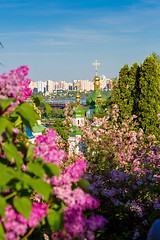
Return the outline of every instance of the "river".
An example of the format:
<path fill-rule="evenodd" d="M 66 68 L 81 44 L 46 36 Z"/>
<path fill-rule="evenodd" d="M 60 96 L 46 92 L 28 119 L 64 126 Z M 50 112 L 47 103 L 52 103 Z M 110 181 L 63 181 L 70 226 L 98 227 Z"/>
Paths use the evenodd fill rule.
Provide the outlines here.
<path fill-rule="evenodd" d="M 50 100 L 46 100 L 46 102 L 51 103 L 66 103 L 67 101 L 70 102 L 76 102 L 76 98 L 71 98 L 73 99 L 60 99 Z M 86 98 L 80 98 L 81 102 L 82 103 L 86 103 Z"/>

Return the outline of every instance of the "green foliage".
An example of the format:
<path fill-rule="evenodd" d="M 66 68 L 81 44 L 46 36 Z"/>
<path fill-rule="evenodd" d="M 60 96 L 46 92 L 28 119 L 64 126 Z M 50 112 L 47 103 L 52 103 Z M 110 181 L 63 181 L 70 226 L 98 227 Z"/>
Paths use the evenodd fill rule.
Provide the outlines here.
<path fill-rule="evenodd" d="M 153 56 L 153 57 L 157 62 L 159 66 L 160 64 L 160 55 L 159 55 L 155 52 L 153 51 L 151 56 Z"/>
<path fill-rule="evenodd" d="M 150 56 L 150 57 L 146 58 L 144 62 L 141 66 L 141 68 L 139 82 L 138 104 L 138 108 L 136 114 L 137 114 L 139 123 L 141 128 L 144 130 L 145 134 L 149 135 L 150 134 L 154 134 L 158 138 L 160 133 L 159 128 L 159 120 L 157 114 L 159 114 L 160 112 L 160 67 L 154 57 Z"/>
<path fill-rule="evenodd" d="M 131 66 L 131 69 L 127 64 L 122 68 L 119 73 L 119 77 L 118 81 L 109 98 L 106 104 L 106 108 L 110 113 L 112 108 L 116 103 L 119 107 L 119 114 L 118 119 L 121 124 L 125 120 L 125 116 L 131 117 L 134 113 L 138 117 L 136 120 L 146 135 L 153 134 L 158 138 L 160 133 L 159 128 L 159 122 L 157 114 L 160 114 L 160 67 L 158 64 L 158 59 L 159 59 L 157 54 L 153 53 L 153 56 L 147 57 L 144 61 L 144 63 L 140 66 L 136 63 Z"/>
<path fill-rule="evenodd" d="M 1 223 L 0 226 L 0 238 L 1 240 L 5 240 L 4 228 L 3 227 Z"/>
<path fill-rule="evenodd" d="M 63 209 L 53 210 L 55 209 L 50 209 L 48 215 L 47 214 L 47 219 L 51 229 L 51 231 L 58 231 L 63 228 L 63 222 L 64 224 L 63 217 Z"/>
<path fill-rule="evenodd" d="M 47 118 L 52 119 L 57 118 L 62 119 L 60 118 L 64 118 L 64 110 L 63 110 L 59 108 L 52 108 L 49 114 L 46 115 L 44 112 L 43 115 L 45 118 L 47 115 Z"/>
<path fill-rule="evenodd" d="M 137 78 L 137 75 L 138 65 L 136 62 L 135 65 L 134 63 L 130 69 L 129 70 L 129 66 L 127 64 L 120 70 L 119 74 L 119 78 L 115 88 L 114 93 L 112 97 L 112 107 L 115 103 L 116 104 L 119 106 L 119 121 L 122 122 L 127 114 L 130 118 L 133 112 L 134 100 L 134 92 L 135 82 Z"/>
<path fill-rule="evenodd" d="M 49 115 L 51 111 L 51 106 L 47 103 L 45 102 L 43 98 L 39 95 L 35 96 L 32 96 L 32 100 L 34 104 L 35 102 L 36 107 L 38 107 L 39 108 L 42 104 L 44 107 L 47 115 Z"/>
<path fill-rule="evenodd" d="M 32 104 L 24 103 L 23 103 L 17 107 L 16 112 L 22 119 L 23 123 L 29 128 L 31 129 L 33 125 L 34 126 L 36 124 L 38 119 L 39 119 L 39 115 L 35 112 L 33 107 Z"/>
<path fill-rule="evenodd" d="M 27 219 L 29 219 L 29 218 L 31 211 L 32 207 L 32 203 L 30 199 L 26 197 L 17 197 L 13 199 L 13 204 L 16 210 L 20 213 Z"/>
<path fill-rule="evenodd" d="M 65 128 L 62 122 L 62 120 L 58 119 L 57 118 L 53 125 L 51 125 L 51 129 L 52 128 L 61 136 L 65 143 L 65 146 L 69 145 L 68 144 L 68 129 L 67 125 Z"/>
<path fill-rule="evenodd" d="M 45 171 L 50 179 L 52 177 L 53 177 L 55 174 L 58 178 L 60 174 L 60 171 L 57 165 L 55 165 L 51 163 L 44 163 L 43 167 L 45 170 Z"/>
<path fill-rule="evenodd" d="M 72 107 L 76 107 L 76 104 L 72 101 L 71 101 L 68 109 L 69 112 L 74 108 Z"/>

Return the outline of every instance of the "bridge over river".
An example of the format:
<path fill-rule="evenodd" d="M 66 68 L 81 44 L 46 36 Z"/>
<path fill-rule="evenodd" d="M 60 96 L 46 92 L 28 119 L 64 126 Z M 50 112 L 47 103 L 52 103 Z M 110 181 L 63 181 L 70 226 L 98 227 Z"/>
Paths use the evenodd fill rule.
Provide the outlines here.
<path fill-rule="evenodd" d="M 47 101 L 45 102 L 49 103 L 52 108 L 57 108 L 64 109 L 67 101 L 72 102 L 76 103 L 74 102 L 76 102 L 76 99 L 58 99 L 56 100 Z M 86 98 L 81 98 L 81 105 L 85 107 L 87 106 L 86 102 Z M 42 105 L 41 108 L 44 108 Z"/>
<path fill-rule="evenodd" d="M 53 103 L 49 103 L 52 108 L 59 108 L 64 109 L 66 104 L 67 103 L 64 103 L 60 102 L 62 103 L 55 102 Z M 81 103 L 82 106 L 87 106 L 87 104 L 85 103 Z"/>
<path fill-rule="evenodd" d="M 57 108 L 64 109 L 67 101 L 69 102 L 73 102 L 76 103 L 76 99 L 59 99 L 55 100 L 50 100 L 50 101 L 48 100 L 45 102 L 49 103 L 52 108 Z M 87 106 L 86 102 L 86 98 L 81 98 L 81 105 L 85 107 Z M 31 103 L 32 101 L 33 100 L 29 100 L 25 102 Z M 44 106 L 41 106 L 40 109 L 44 109 Z"/>

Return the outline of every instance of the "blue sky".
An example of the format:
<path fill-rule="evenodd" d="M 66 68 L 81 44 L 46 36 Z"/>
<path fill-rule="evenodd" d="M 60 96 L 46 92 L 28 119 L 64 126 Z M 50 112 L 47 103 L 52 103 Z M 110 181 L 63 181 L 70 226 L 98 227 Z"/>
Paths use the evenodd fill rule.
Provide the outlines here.
<path fill-rule="evenodd" d="M 98 69 L 98 75 L 104 74 L 109 78 L 116 77 L 122 67 L 128 63 L 130 67 L 134 62 L 142 63 L 147 56 L 151 55 L 153 51 L 160 55 L 160 0 L 119 0 L 115 1 L 109 0 L 22 0 L 0 0 L 0 41 L 4 46 L 0 51 L 0 62 L 4 64 L 0 68 L 0 73 L 7 72 L 22 65 L 28 65 L 30 69 L 29 77 L 34 81 L 51 79 L 55 81 L 64 80 L 71 82 L 75 79 L 86 79 L 93 80 L 95 73 L 94 66 L 91 64 L 96 60 L 101 63 Z"/>

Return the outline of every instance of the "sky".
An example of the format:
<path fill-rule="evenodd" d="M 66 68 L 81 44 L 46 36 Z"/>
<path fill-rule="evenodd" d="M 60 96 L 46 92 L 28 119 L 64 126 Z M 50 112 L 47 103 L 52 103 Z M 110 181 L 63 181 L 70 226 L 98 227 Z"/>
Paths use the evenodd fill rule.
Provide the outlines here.
<path fill-rule="evenodd" d="M 160 0 L 61 0 L 0 0 L 0 42 L 4 45 L 0 50 L 0 74 L 7 72 L 11 69 L 15 69 L 23 65 L 28 65 L 30 69 L 29 76 L 32 81 L 44 81 L 51 80 L 56 81 L 63 80 L 70 82 L 76 79 L 87 79 L 92 80 L 95 75 L 95 67 L 91 64 L 96 60 L 101 64 L 98 67 L 98 76 L 104 75 L 108 78 L 118 77 L 120 69 L 126 64 L 130 66 L 136 62 L 140 65 L 147 56 L 151 55 L 153 51 L 160 55 Z"/>

